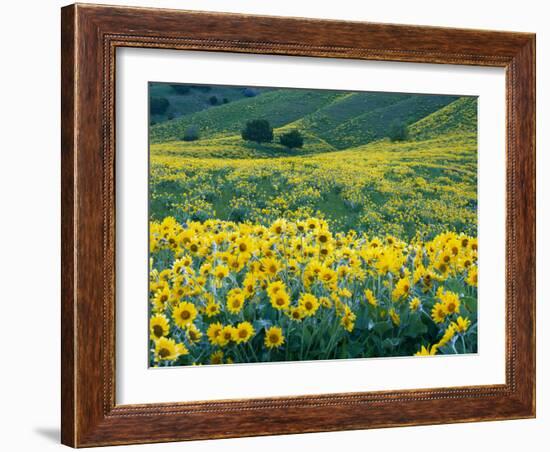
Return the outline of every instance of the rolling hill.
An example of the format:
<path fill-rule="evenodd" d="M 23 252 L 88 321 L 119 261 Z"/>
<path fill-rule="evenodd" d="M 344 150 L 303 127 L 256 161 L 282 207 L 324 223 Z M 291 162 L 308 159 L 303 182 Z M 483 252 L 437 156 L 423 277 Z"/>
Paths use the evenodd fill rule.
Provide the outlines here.
<path fill-rule="evenodd" d="M 157 83 L 152 81 L 149 85 L 149 95 L 151 99 L 155 98 L 158 99 L 163 98 L 168 101 L 168 107 L 166 111 L 160 114 L 151 114 L 150 121 L 155 124 L 191 114 L 220 105 L 247 98 L 247 90 L 256 93 L 270 92 L 271 88 L 256 88 L 252 89 L 248 87 L 234 86 L 221 86 Z M 216 98 L 214 106 L 210 98 Z"/>
<path fill-rule="evenodd" d="M 150 137 L 152 142 L 158 142 L 181 139 L 186 128 L 192 124 L 199 128 L 201 138 L 210 138 L 222 135 L 238 135 L 247 121 L 253 119 L 267 119 L 276 128 L 295 121 L 319 109 L 341 96 L 341 92 L 333 91 L 318 91 L 291 89 L 279 89 L 263 93 L 253 97 L 243 99 L 188 115 L 152 126 L 150 130 Z"/>
<path fill-rule="evenodd" d="M 477 133 L 477 97 L 463 97 L 423 118 L 409 127 L 409 131 L 410 137 L 416 140 L 424 140 L 447 134 L 470 133 Z"/>
<path fill-rule="evenodd" d="M 336 147 L 340 149 L 362 145 L 388 136 L 388 132 L 394 123 L 411 124 L 458 99 L 456 96 L 440 96 L 412 95 L 392 104 L 366 112 L 347 121 L 332 130 L 324 132 L 321 136 L 325 138 Z"/>
<path fill-rule="evenodd" d="M 412 95 L 398 93 L 394 94 L 380 93 L 356 92 L 344 93 L 332 102 L 312 113 L 296 121 L 285 126 L 289 128 L 296 128 L 300 130 L 305 130 L 323 137 L 329 140 L 334 129 L 352 119 L 367 113 L 388 107 L 393 104 L 409 99 Z"/>
<path fill-rule="evenodd" d="M 291 129 L 298 129 L 305 136 L 305 144 L 302 153 L 326 151 L 360 146 L 387 137 L 393 123 L 412 125 L 460 99 L 458 96 L 438 95 L 419 95 L 402 93 L 348 92 L 340 91 L 293 89 L 261 89 L 255 97 L 242 97 L 242 87 L 213 87 L 210 92 L 197 94 L 194 87 L 189 94 L 179 97 L 188 99 L 190 104 L 186 108 L 190 110 L 202 108 L 171 120 L 166 120 L 151 126 L 150 137 L 152 145 L 172 143 L 175 148 L 188 151 L 194 148 L 226 143 L 226 141 L 211 143 L 212 139 L 229 138 L 228 150 L 235 147 L 235 138 L 239 139 L 241 131 L 247 121 L 253 119 L 267 119 L 274 128 L 276 136 Z M 222 88 L 224 93 L 241 97 L 218 106 L 204 105 L 206 96 Z M 192 144 L 182 142 L 185 130 L 191 126 L 197 127 L 200 139 Z M 453 117 L 467 108 L 467 104 L 460 104 L 441 114 Z M 150 93 L 160 95 L 170 89 L 170 85 L 163 84 L 160 88 L 153 86 Z M 428 122 L 414 127 L 415 136 L 427 136 L 427 132 L 419 130 L 430 126 Z M 281 152 L 279 144 L 261 145 L 269 150 L 267 154 Z M 244 156 L 251 156 L 245 148 Z M 448 118 L 448 125 L 443 127 L 453 127 Z"/>

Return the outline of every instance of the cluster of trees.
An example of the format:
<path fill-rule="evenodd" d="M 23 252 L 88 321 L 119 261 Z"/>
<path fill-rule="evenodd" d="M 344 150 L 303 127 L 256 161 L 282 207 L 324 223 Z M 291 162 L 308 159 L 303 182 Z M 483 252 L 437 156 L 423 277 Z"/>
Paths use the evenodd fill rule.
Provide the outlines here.
<path fill-rule="evenodd" d="M 248 121 L 241 133 L 241 135 L 244 140 L 259 143 L 271 143 L 274 139 L 273 129 L 268 120 L 260 119 Z M 297 130 L 291 130 L 291 131 L 284 133 L 279 136 L 279 141 L 281 144 L 289 149 L 301 148 L 303 146 L 304 142 L 302 134 Z M 189 125 L 185 130 L 181 139 L 184 141 L 194 141 L 199 139 L 200 137 L 199 129 L 197 125 Z"/>
<path fill-rule="evenodd" d="M 213 106 L 219 105 L 220 103 L 225 104 L 229 103 L 229 101 L 228 99 L 224 97 L 220 102 L 220 99 L 216 96 L 214 95 L 209 98 L 209 103 Z"/>
<path fill-rule="evenodd" d="M 242 138 L 247 141 L 252 141 L 258 143 L 272 142 L 274 138 L 273 129 L 268 121 L 263 119 L 255 119 L 247 122 L 241 133 Z M 290 149 L 301 148 L 304 142 L 302 134 L 297 130 L 292 130 L 282 134 L 279 138 L 280 143 L 284 146 Z"/>

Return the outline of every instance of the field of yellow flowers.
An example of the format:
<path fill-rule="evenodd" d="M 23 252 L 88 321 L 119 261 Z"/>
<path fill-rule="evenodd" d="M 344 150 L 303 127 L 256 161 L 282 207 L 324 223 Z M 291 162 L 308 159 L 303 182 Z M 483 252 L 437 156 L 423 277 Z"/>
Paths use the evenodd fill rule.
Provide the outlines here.
<path fill-rule="evenodd" d="M 205 156 L 206 142 L 198 144 L 179 143 L 178 153 L 163 144 L 151 147 L 150 204 L 150 366 L 194 365 L 445 354 L 477 352 L 477 287 L 476 136 L 463 135 L 394 144 L 384 140 L 349 150 L 288 157 L 248 154 L 241 158 Z M 221 149 L 218 141 L 211 148 Z"/>

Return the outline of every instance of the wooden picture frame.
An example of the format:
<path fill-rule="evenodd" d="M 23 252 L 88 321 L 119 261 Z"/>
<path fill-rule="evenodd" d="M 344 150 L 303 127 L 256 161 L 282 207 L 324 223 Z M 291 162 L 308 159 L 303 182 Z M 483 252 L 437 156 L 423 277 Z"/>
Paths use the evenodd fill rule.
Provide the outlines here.
<path fill-rule="evenodd" d="M 62 443 L 76 447 L 343 430 L 412 425 L 527 418 L 535 417 L 535 38 L 534 34 L 366 23 L 75 4 L 62 8 L 62 381 Z M 115 50 L 120 47 L 134 47 L 212 51 L 502 67 L 506 70 L 506 383 L 501 385 L 318 395 L 312 396 L 135 405 L 115 404 L 115 164 Z"/>

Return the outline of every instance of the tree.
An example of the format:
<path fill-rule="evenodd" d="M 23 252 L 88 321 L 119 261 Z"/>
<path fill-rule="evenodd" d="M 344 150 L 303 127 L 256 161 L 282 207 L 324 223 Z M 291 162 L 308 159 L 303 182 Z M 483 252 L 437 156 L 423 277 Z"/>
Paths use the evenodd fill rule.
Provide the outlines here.
<path fill-rule="evenodd" d="M 217 96 L 211 96 L 209 99 L 210 104 L 214 106 L 219 104 L 217 103 L 219 102 Z"/>
<path fill-rule="evenodd" d="M 268 121 L 261 119 L 257 119 L 255 120 L 251 120 L 246 123 L 244 130 L 242 130 L 242 137 L 244 140 L 258 142 L 256 143 L 269 142 L 273 142 L 273 130 Z"/>
<path fill-rule="evenodd" d="M 257 94 L 256 90 L 255 90 L 251 88 L 245 88 L 243 91 L 243 95 L 246 97 L 255 97 Z"/>
<path fill-rule="evenodd" d="M 199 130 L 197 126 L 195 125 L 190 125 L 185 129 L 183 139 L 185 141 L 194 141 L 199 139 Z"/>
<path fill-rule="evenodd" d="M 281 135 L 279 139 L 281 144 L 286 147 L 290 149 L 297 148 L 301 148 L 303 145 L 303 138 L 301 134 L 298 130 L 293 130 L 288 132 Z"/>
<path fill-rule="evenodd" d="M 399 122 L 394 122 L 390 127 L 388 132 L 388 136 L 391 141 L 406 141 L 409 137 L 408 129 L 405 123 Z"/>
<path fill-rule="evenodd" d="M 167 99 L 163 97 L 152 97 L 150 101 L 150 110 L 151 114 L 158 115 L 164 114 L 167 110 L 168 109 L 170 104 L 168 100 L 169 99 Z"/>

